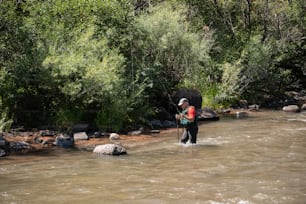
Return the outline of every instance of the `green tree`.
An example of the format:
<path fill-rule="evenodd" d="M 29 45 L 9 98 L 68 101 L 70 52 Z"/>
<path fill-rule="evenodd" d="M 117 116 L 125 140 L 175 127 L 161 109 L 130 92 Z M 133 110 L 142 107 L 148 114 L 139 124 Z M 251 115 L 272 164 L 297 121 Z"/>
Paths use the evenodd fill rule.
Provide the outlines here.
<path fill-rule="evenodd" d="M 158 98 L 168 101 L 168 94 L 180 84 L 194 88 L 199 88 L 200 84 L 205 84 L 206 79 L 212 72 L 209 53 L 213 43 L 210 33 L 204 34 L 190 32 L 190 26 L 187 20 L 187 12 L 181 4 L 163 3 L 151 8 L 136 18 L 136 30 L 132 40 L 131 48 L 131 52 L 134 69 L 132 69 L 139 80 L 145 80 L 147 87 L 146 91 L 150 97 L 151 104 L 160 105 L 159 102 L 154 100 Z"/>
<path fill-rule="evenodd" d="M 220 69 L 219 76 L 222 80 L 217 89 L 218 97 L 227 101 L 236 98 L 247 98 L 252 101 L 260 100 L 266 98 L 259 96 L 267 95 L 275 100 L 275 96 L 282 97 L 282 93 L 287 89 L 292 89 L 301 90 L 305 85 L 305 64 L 303 59 L 305 55 L 305 8 L 303 0 L 291 1 L 252 1 L 248 0 L 240 1 L 211 0 L 207 1 L 191 0 L 186 0 L 189 10 L 189 18 L 195 30 L 214 30 L 216 38 L 216 49 L 212 49 L 211 55 L 213 60 L 219 64 Z M 218 83 L 218 77 L 214 81 Z M 267 76 L 270 80 L 264 80 Z M 258 85 L 259 81 L 262 85 Z"/>
<path fill-rule="evenodd" d="M 28 13 L 23 9 L 22 4 L 15 1 L 4 1 L 0 3 L 0 72 L 1 77 L 0 98 L 2 98 L 3 106 L 8 108 L 9 113 L 9 117 L 14 116 L 14 122 L 26 124 L 32 123 L 33 121 L 42 119 L 41 115 L 34 115 L 35 111 L 44 109 L 43 97 L 40 93 L 40 79 L 44 77 L 44 74 L 41 68 L 42 56 L 36 46 L 36 38 L 35 33 L 25 27 L 25 19 Z"/>
<path fill-rule="evenodd" d="M 254 36 L 242 52 L 240 59 L 233 64 L 225 64 L 223 68 L 223 91 L 220 95 L 221 98 L 226 98 L 237 99 L 242 98 L 246 99 L 251 103 L 265 102 L 267 100 L 271 97 L 276 98 L 276 96 L 283 93 L 288 85 L 288 82 L 290 78 L 290 72 L 287 70 L 278 69 L 275 65 L 275 61 L 273 58 L 273 48 L 267 43 L 261 42 L 261 36 Z"/>
<path fill-rule="evenodd" d="M 111 32 L 107 29 L 115 30 L 115 25 L 122 25 L 124 16 L 119 12 L 123 12 L 126 5 L 123 1 L 69 1 L 53 0 L 51 1 L 28 2 L 27 8 L 30 12 L 26 22 L 29 29 L 36 30 L 37 35 L 39 35 L 38 45 L 45 57 L 42 67 L 50 76 L 48 81 L 45 85 L 46 95 L 48 95 L 50 100 L 49 109 L 57 125 L 68 127 L 72 124 L 84 120 L 91 122 L 96 121 L 98 126 L 102 128 L 117 129 L 122 126 L 123 122 L 127 118 L 125 109 L 127 101 L 126 99 L 127 95 L 125 90 L 122 86 L 124 65 L 125 60 L 123 56 L 119 54 L 121 36 L 118 37 L 118 43 L 116 43 L 117 37 L 113 35 L 116 32 Z"/>

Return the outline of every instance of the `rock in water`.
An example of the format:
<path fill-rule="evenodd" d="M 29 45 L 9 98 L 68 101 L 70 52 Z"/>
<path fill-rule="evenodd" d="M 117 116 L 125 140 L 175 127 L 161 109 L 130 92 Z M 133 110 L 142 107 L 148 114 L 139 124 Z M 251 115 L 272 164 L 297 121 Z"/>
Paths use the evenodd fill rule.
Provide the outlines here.
<path fill-rule="evenodd" d="M 236 114 L 236 118 L 243 118 L 248 117 L 248 113 L 243 111 L 237 111 Z"/>
<path fill-rule="evenodd" d="M 112 140 L 119 140 L 120 138 L 120 136 L 116 133 L 111 133 L 109 139 Z"/>
<path fill-rule="evenodd" d="M 77 132 L 79 133 L 74 133 L 73 137 L 75 141 L 80 140 L 88 140 L 89 138 L 87 134 L 85 133 L 87 132 Z"/>
<path fill-rule="evenodd" d="M 122 155 L 127 154 L 126 150 L 122 145 L 118 144 L 106 144 L 104 145 L 100 145 L 96 146 L 94 150 L 92 151 L 97 154 L 112 155 Z"/>
<path fill-rule="evenodd" d="M 74 141 L 73 137 L 71 137 L 67 135 L 61 135 L 57 137 L 56 138 L 54 144 L 59 147 L 70 148 L 70 147 L 74 147 Z"/>
<path fill-rule="evenodd" d="M 300 110 L 299 106 L 295 105 L 287 105 L 289 106 L 285 106 L 281 109 L 285 112 L 299 112 Z"/>
<path fill-rule="evenodd" d="M 0 134 L 0 157 L 2 157 L 8 155 L 10 151 L 10 143 L 6 140 L 4 139 L 1 133 Z"/>
<path fill-rule="evenodd" d="M 31 145 L 29 143 L 22 141 L 18 141 L 10 143 L 10 148 L 15 151 L 18 152 L 25 152 L 32 149 Z"/>
<path fill-rule="evenodd" d="M 0 157 L 3 157 L 7 155 L 7 154 L 4 150 L 0 148 Z"/>

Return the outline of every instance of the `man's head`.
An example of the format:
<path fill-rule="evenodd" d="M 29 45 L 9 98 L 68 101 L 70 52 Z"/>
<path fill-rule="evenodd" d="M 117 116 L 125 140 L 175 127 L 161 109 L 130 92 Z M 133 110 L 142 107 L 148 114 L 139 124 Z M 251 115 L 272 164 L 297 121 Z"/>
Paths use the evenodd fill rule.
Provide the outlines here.
<path fill-rule="evenodd" d="M 189 106 L 189 102 L 187 98 L 181 98 L 179 101 L 178 106 L 179 106 L 183 109 L 187 108 Z"/>

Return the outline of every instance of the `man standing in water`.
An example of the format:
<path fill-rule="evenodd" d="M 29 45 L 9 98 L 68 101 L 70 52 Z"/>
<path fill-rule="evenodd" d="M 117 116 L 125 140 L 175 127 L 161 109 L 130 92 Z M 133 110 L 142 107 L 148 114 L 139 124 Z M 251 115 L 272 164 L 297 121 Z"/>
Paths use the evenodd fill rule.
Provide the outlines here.
<path fill-rule="evenodd" d="M 180 123 L 185 127 L 181 140 L 182 143 L 186 143 L 189 139 L 189 142 L 192 144 L 196 144 L 198 130 L 198 126 L 196 114 L 196 110 L 194 106 L 190 106 L 187 98 L 181 98 L 178 104 L 182 109 L 182 113 L 181 114 L 177 114 L 176 117 L 177 120 L 180 120 Z"/>

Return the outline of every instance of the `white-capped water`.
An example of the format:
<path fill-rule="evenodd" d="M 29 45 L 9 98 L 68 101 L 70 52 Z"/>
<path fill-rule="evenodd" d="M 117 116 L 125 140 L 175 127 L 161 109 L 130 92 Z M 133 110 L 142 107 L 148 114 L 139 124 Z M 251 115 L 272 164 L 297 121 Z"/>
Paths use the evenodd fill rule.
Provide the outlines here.
<path fill-rule="evenodd" d="M 235 119 L 223 118 L 219 121 L 201 124 L 196 145 L 184 145 L 178 144 L 177 132 L 170 133 L 163 141 L 128 149 L 128 155 L 119 157 L 103 156 L 97 156 L 90 152 L 67 150 L 60 150 L 39 155 L 11 156 L 0 159 L 0 204 L 27 203 L 31 204 L 50 203 L 92 203 L 173 203 L 177 204 L 184 203 L 224 204 L 231 203 L 242 204 L 267 203 L 302 204 L 306 202 L 306 122 L 303 122 L 304 116 L 299 114 L 288 114 L 281 112 L 266 112 L 262 113 L 255 113 L 246 119 Z"/>

